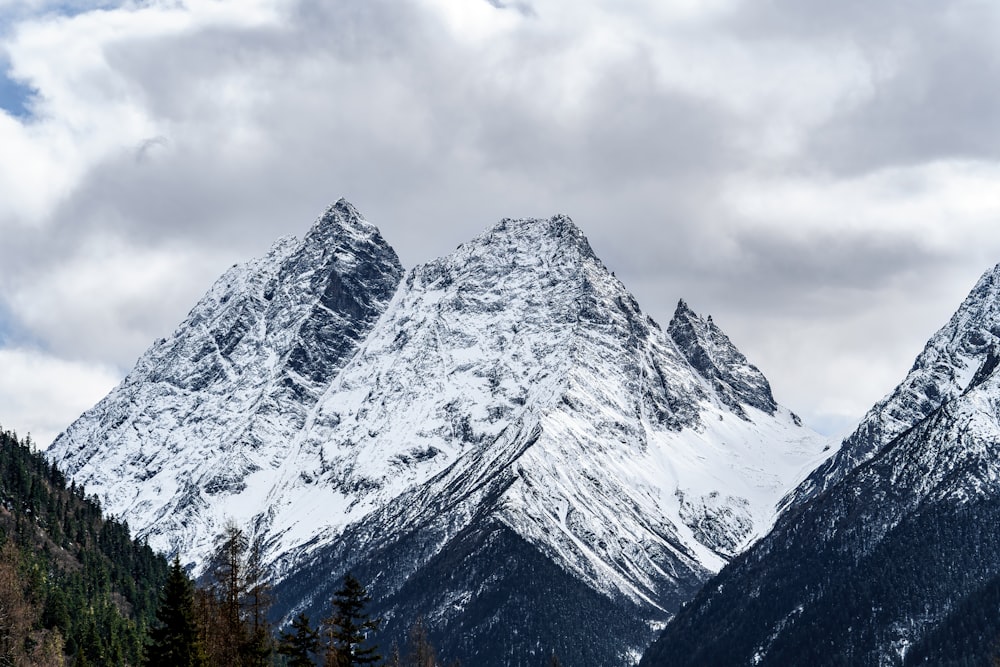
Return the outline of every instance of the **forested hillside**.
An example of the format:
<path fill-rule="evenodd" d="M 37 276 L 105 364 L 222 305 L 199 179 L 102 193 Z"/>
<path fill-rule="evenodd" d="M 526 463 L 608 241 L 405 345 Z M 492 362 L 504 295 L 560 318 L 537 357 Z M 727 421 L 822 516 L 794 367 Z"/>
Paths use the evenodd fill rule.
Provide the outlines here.
<path fill-rule="evenodd" d="M 85 497 L 81 488 L 68 483 L 61 472 L 15 433 L 0 429 L 0 610 L 7 620 L 0 626 L 0 663 L 15 665 L 136 665 L 140 662 L 148 628 L 155 614 L 159 593 L 167 574 L 168 562 L 144 544 L 132 541 L 127 524 L 105 517 L 97 500 Z"/>

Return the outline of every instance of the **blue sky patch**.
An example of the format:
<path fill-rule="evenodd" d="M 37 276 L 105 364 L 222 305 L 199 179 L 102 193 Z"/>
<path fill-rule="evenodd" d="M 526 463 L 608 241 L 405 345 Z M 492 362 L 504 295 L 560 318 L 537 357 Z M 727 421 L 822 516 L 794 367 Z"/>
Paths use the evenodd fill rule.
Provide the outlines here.
<path fill-rule="evenodd" d="M 15 347 L 27 344 L 37 346 L 38 341 L 32 336 L 28 334 L 24 327 L 19 324 L 7 306 L 2 302 L 0 302 L 0 349 L 7 347 Z"/>
<path fill-rule="evenodd" d="M 31 8 L 10 8 L 0 9 L 0 38 L 8 34 L 19 21 L 44 16 L 56 16 L 71 17 L 92 11 L 113 9 L 122 5 L 122 0 L 64 0 L 50 3 L 42 3 L 41 7 Z M 11 78 L 9 74 L 9 63 L 0 48 L 0 109 L 19 119 L 26 119 L 32 117 L 31 100 L 37 91 L 31 87 Z"/>
<path fill-rule="evenodd" d="M 9 114 L 18 118 L 26 118 L 31 116 L 31 111 L 29 105 L 31 99 L 35 92 L 32 88 L 9 78 L 4 70 L 0 75 L 0 107 Z"/>

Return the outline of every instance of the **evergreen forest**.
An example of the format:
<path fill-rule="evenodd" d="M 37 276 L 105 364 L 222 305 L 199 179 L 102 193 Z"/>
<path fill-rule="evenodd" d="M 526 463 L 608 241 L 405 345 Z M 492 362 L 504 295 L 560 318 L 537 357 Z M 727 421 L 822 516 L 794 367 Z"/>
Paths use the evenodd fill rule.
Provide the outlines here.
<path fill-rule="evenodd" d="M 167 560 L 142 543 L 132 539 L 127 524 L 105 517 L 96 498 L 85 496 L 82 489 L 67 481 L 64 475 L 34 448 L 29 438 L 19 439 L 16 433 L 0 429 L 0 617 L 0 665 L 134 665 L 140 662 L 168 568 Z"/>

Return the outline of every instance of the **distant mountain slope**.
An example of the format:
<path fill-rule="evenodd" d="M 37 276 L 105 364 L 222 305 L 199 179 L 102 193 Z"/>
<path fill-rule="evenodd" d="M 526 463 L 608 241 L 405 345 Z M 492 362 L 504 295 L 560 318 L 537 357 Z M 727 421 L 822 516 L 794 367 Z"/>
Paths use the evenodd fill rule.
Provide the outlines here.
<path fill-rule="evenodd" d="M 882 447 L 926 417 L 946 402 L 960 395 L 969 385 L 975 373 L 1000 342 L 1000 266 L 984 274 L 947 324 L 931 337 L 902 382 L 888 395 L 872 407 L 852 434 L 841 443 L 837 452 L 815 470 L 787 501 L 793 503 L 812 496 L 836 483 L 859 464 L 874 456 Z"/>
<path fill-rule="evenodd" d="M 343 319 L 358 333 L 331 355 L 323 347 L 343 340 L 335 327 L 318 335 L 281 324 L 301 321 L 274 306 L 253 317 L 234 354 L 216 353 L 216 334 L 201 322 L 227 321 L 229 310 L 214 288 L 169 342 L 157 344 L 120 388 L 70 428 L 52 450 L 88 488 L 111 498 L 152 543 L 176 549 L 198 561 L 221 518 L 228 514 L 252 523 L 277 571 L 280 612 L 324 608 L 340 575 L 349 568 L 370 584 L 396 632 L 413 611 L 427 616 L 450 637 L 441 648 L 481 666 L 529 664 L 560 619 L 542 591 L 567 590 L 566 604 L 586 623 L 562 653 L 566 665 L 633 663 L 653 630 L 712 573 L 772 525 L 776 503 L 821 459 L 824 441 L 773 400 L 768 382 L 710 320 L 699 317 L 681 302 L 666 333 L 642 312 L 632 296 L 598 259 L 581 231 L 564 215 L 548 219 L 505 220 L 444 258 L 411 269 L 400 281 L 376 232 L 357 221 L 325 236 L 320 245 L 341 244 L 344 233 L 379 251 L 345 250 L 336 262 L 367 278 L 341 296 L 374 304 Z M 303 377 L 293 358 L 270 351 L 302 348 L 328 360 L 298 404 L 291 396 L 281 414 L 254 408 L 271 393 L 247 390 L 247 371 L 229 372 L 229 359 L 249 359 L 250 377 Z M 254 269 L 228 300 L 258 304 L 275 270 Z M 314 304 L 314 282 L 296 278 L 282 284 L 287 304 Z M 178 395 L 158 389 L 162 377 L 212 377 Z M 622 637 L 596 637 L 593 623 L 613 612 L 621 617 Z M 534 588 L 514 590 L 525 572 L 537 573 Z M 282 266 L 289 249 L 274 252 L 264 267 Z M 357 220 L 343 202 L 334 208 L 338 219 Z M 128 436 L 110 415 L 125 413 Z M 311 275 L 307 262 L 288 275 Z M 400 283 L 391 299 L 383 298 L 394 281 Z"/>
<path fill-rule="evenodd" d="M 670 624 L 642 660 L 643 666 L 837 664 L 874 665 L 929 664 L 948 664 L 956 656 L 939 643 L 956 637 L 961 620 L 980 614 L 1000 574 L 1000 380 L 997 349 L 998 268 L 983 277 L 948 325 L 933 337 L 903 384 L 869 414 L 858 433 L 885 436 L 897 430 L 898 434 L 877 451 L 858 454 L 862 462 L 850 470 L 837 470 L 782 516 L 773 531 L 714 578 Z M 997 638 L 980 637 L 981 645 L 968 652 L 979 659 L 967 664 L 988 664 Z M 973 638 L 967 635 L 954 646 L 967 645 Z M 844 446 L 863 441 L 858 435 Z"/>

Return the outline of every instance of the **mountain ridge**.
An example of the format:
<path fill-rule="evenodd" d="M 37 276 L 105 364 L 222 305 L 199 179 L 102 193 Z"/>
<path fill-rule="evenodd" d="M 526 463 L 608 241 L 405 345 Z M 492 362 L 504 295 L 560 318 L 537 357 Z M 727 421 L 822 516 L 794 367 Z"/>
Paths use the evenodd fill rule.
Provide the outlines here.
<path fill-rule="evenodd" d="M 240 497 L 248 475 L 274 468 L 284 454 L 279 447 L 263 448 L 264 440 L 280 441 L 284 433 L 304 422 L 309 406 L 317 400 L 325 378 L 335 375 L 388 301 L 402 271 L 394 252 L 348 202 L 341 200 L 329 207 L 301 242 L 289 236 L 276 242 L 264 258 L 230 268 L 209 290 L 170 337 L 155 342 L 117 388 L 58 437 L 48 452 L 77 482 L 88 486 L 107 476 L 107 465 L 116 471 L 119 482 L 100 492 L 105 506 L 116 515 L 138 519 L 142 506 L 157 513 L 132 524 L 158 548 L 165 551 L 192 551 L 190 521 L 206 521 L 194 552 L 204 555 L 211 548 L 212 536 L 222 528 L 226 517 L 200 514 L 213 496 Z M 158 542 L 148 529 L 155 524 L 176 526 L 176 542 Z M 353 287 L 357 298 L 345 298 L 344 287 Z M 385 269 L 382 275 L 371 274 L 372 265 Z M 103 450 L 90 447 L 95 440 L 104 444 Z M 356 256 L 368 257 L 371 262 L 359 264 Z"/>
<path fill-rule="evenodd" d="M 817 468 L 785 501 L 786 505 L 798 503 L 833 485 L 849 471 L 875 454 L 883 446 L 947 401 L 967 390 L 973 382 L 975 373 L 989 354 L 1000 346 L 1000 263 L 983 274 L 947 323 L 931 336 L 902 381 L 867 412 L 853 432 L 844 439 L 831 457 Z"/>

